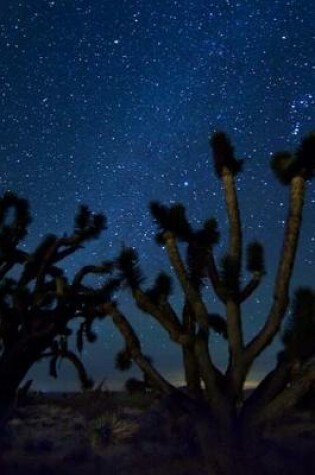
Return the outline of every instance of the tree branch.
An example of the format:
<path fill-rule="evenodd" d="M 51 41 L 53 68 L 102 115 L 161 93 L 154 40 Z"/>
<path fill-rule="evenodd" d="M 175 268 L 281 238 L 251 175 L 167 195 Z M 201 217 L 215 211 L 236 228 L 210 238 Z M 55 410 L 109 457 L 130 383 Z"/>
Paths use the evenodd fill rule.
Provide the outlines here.
<path fill-rule="evenodd" d="M 235 187 L 233 174 L 231 172 L 225 165 L 222 170 L 222 176 L 221 174 L 222 182 L 224 187 L 226 207 L 228 216 L 229 224 L 229 254 L 234 261 L 237 266 L 238 270 L 240 270 L 241 263 L 242 249 L 242 235 L 240 219 L 239 206 Z"/>
<path fill-rule="evenodd" d="M 187 272 L 177 247 L 176 243 L 176 239 L 173 233 L 169 232 L 165 232 L 163 236 L 165 242 L 166 248 L 170 262 L 174 269 L 185 295 L 191 306 L 194 312 L 195 317 L 200 326 L 207 330 L 209 326 L 207 317 L 208 313 L 206 308 L 199 294 L 191 283 Z"/>
<path fill-rule="evenodd" d="M 289 301 L 289 288 L 298 242 L 304 201 L 305 187 L 305 179 L 301 176 L 296 176 L 291 181 L 290 192 L 289 215 L 287 221 L 282 250 L 275 282 L 275 287 L 273 301 L 268 317 L 263 327 L 247 346 L 245 350 L 245 359 L 247 367 L 251 365 L 253 361 L 272 341 L 274 337 L 278 332 L 286 311 Z"/>
<path fill-rule="evenodd" d="M 199 363 L 200 373 L 205 385 L 206 396 L 212 410 L 217 415 L 225 420 L 228 416 L 226 409 L 226 399 L 221 389 L 223 376 L 219 370 L 212 363 L 208 347 L 208 337 L 207 333 L 200 330 L 195 339 L 195 353 Z"/>
<path fill-rule="evenodd" d="M 133 296 L 138 306 L 141 310 L 155 318 L 161 325 L 169 334 L 172 340 L 178 343 L 183 344 L 189 339 L 189 333 L 185 334 L 182 326 L 174 311 L 172 311 L 171 307 L 164 304 L 162 309 L 160 306 L 154 304 L 148 296 L 141 290 L 138 288 L 133 290 Z"/>
<path fill-rule="evenodd" d="M 282 359 L 277 365 L 274 370 L 267 374 L 250 396 L 245 402 L 241 412 L 241 417 L 246 425 L 250 425 L 255 420 L 255 416 L 275 398 L 282 392 L 287 385 L 291 374 L 292 364 Z"/>
<path fill-rule="evenodd" d="M 226 302 L 226 296 L 222 289 L 222 283 L 220 279 L 219 275 L 215 261 L 212 249 L 211 249 L 209 253 L 208 260 L 208 264 L 207 269 L 209 278 L 215 292 L 218 298 L 224 303 Z"/>
<path fill-rule="evenodd" d="M 103 306 L 104 313 L 111 316 L 113 322 L 125 340 L 127 349 L 130 353 L 132 358 L 138 366 L 160 391 L 168 395 L 177 389 L 163 378 L 161 374 L 157 371 L 146 357 L 142 353 L 140 342 L 127 318 L 121 313 L 115 305 L 110 303 Z"/>
<path fill-rule="evenodd" d="M 252 277 L 251 279 L 240 292 L 239 301 L 239 303 L 242 303 L 249 298 L 258 287 L 260 285 L 262 278 L 262 273 L 255 272 Z"/>
<path fill-rule="evenodd" d="M 87 265 L 81 268 L 75 275 L 73 281 L 73 287 L 75 288 L 82 284 L 83 279 L 89 274 L 102 274 L 107 273 L 111 270 L 112 266 L 111 263 L 107 262 L 103 264 L 98 266 L 94 265 Z"/>
<path fill-rule="evenodd" d="M 254 425 L 262 424 L 281 417 L 293 408 L 297 404 L 301 397 L 305 395 L 315 382 L 315 362 L 313 358 L 311 362 L 304 364 L 298 376 L 274 399 L 263 409 L 260 412 L 254 420 Z"/>
<path fill-rule="evenodd" d="M 241 319 L 241 311 L 239 301 L 239 290 L 237 287 L 236 296 L 234 291 L 232 296 L 227 296 L 226 301 L 227 331 L 228 335 L 230 362 L 228 370 L 229 377 L 233 385 L 233 392 L 238 394 L 241 387 L 244 374 L 243 365 L 243 358 L 244 346 Z M 233 174 L 227 166 L 223 166 L 221 177 L 224 188 L 225 199 L 229 225 L 229 246 L 228 255 L 235 267 L 238 280 L 241 270 L 242 244 L 242 236 L 240 216 L 238 200 L 234 180 Z"/>
<path fill-rule="evenodd" d="M 82 388 L 85 389 L 92 387 L 93 383 L 91 379 L 89 378 L 85 368 L 82 362 L 75 353 L 69 350 L 58 348 L 56 351 L 52 351 L 48 353 L 44 353 L 37 359 L 39 360 L 50 357 L 58 356 L 63 359 L 67 359 L 75 368 L 77 372 Z"/>

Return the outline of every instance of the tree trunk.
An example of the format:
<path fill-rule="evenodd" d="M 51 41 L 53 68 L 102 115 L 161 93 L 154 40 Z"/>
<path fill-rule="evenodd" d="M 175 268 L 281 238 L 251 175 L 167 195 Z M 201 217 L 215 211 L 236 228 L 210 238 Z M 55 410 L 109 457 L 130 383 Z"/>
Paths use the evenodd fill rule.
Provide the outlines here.
<path fill-rule="evenodd" d="M 42 353 L 50 344 L 52 340 L 52 336 L 47 336 L 42 339 L 28 337 L 18 342 L 11 348 L 5 351 L 1 357 L 0 362 L 0 430 L 4 427 L 12 411 L 14 404 L 17 389 L 32 366 L 40 357 Z"/>
<path fill-rule="evenodd" d="M 243 449 L 246 445 L 242 443 L 243 439 L 242 432 L 239 426 L 231 419 L 229 428 L 217 421 L 211 420 L 205 416 L 194 417 L 195 428 L 205 463 L 208 475 L 248 475 L 257 474 L 257 467 L 253 468 L 253 453 L 249 453 Z"/>
<path fill-rule="evenodd" d="M 182 346 L 183 362 L 185 376 L 185 380 L 188 388 L 194 395 L 201 396 L 201 377 L 197 358 L 195 353 L 194 346 L 194 341 L 190 344 L 185 344 Z M 183 323 L 184 331 L 188 334 L 194 339 L 196 332 L 196 322 L 194 317 L 192 308 L 188 300 L 186 298 L 183 310 Z"/>
<path fill-rule="evenodd" d="M 201 394 L 201 386 L 200 373 L 198 367 L 198 362 L 194 350 L 194 348 L 191 344 L 190 346 L 184 345 L 183 348 L 183 362 L 185 374 L 185 378 L 188 389 L 194 394 L 198 395 Z"/>
<path fill-rule="evenodd" d="M 24 378 L 26 374 L 32 365 L 24 361 L 15 360 L 11 362 L 10 366 L 6 366 L 0 363 L 0 380 L 1 384 L 0 391 L 0 431 L 5 425 L 12 411 L 14 404 L 17 389 Z"/>

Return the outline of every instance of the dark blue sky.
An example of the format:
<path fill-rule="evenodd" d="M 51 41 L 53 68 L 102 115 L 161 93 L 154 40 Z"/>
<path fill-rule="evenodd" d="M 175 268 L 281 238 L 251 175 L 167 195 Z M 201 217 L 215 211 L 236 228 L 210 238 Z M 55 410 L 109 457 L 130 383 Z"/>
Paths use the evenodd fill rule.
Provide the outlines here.
<path fill-rule="evenodd" d="M 230 135 L 240 158 L 246 157 L 245 170 L 238 182 L 246 242 L 256 237 L 266 244 L 267 276 L 260 290 L 246 307 L 246 335 L 250 336 L 262 323 L 269 306 L 276 259 L 279 252 L 285 216 L 287 191 L 275 181 L 268 167 L 270 154 L 284 148 L 293 149 L 305 133 L 315 128 L 314 33 L 315 8 L 309 0 L 227 0 L 223 1 L 169 0 L 116 1 L 102 0 L 5 0 L 0 7 L 0 91 L 1 101 L 0 192 L 10 189 L 30 199 L 34 218 L 26 246 L 30 248 L 40 237 L 49 232 L 61 233 L 71 230 L 71 220 L 79 203 L 87 203 L 94 211 L 104 211 L 108 218 L 109 229 L 99 241 L 92 244 L 67 264 L 70 273 L 78 266 L 116 255 L 123 242 L 138 249 L 143 269 L 150 280 L 160 268 L 168 266 L 163 251 L 153 243 L 155 229 L 146 206 L 151 199 L 159 199 L 166 203 L 183 201 L 195 226 L 208 216 L 217 217 L 223 237 L 217 249 L 218 257 L 224 253 L 226 226 L 222 194 L 212 169 L 208 144 L 209 134 L 215 129 L 222 129 Z M 179 354 L 147 316 L 140 315 L 125 296 L 121 296 L 122 306 L 131 317 L 143 338 L 146 352 L 152 354 L 159 368 L 167 368 L 167 374 L 180 378 Z M 314 247 L 315 237 L 314 214 L 315 190 L 312 184 L 307 191 L 307 202 L 293 286 L 311 285 L 314 268 Z M 96 379 L 118 379 L 113 367 L 113 354 L 121 345 L 121 340 L 109 323 L 99 325 L 99 343 L 87 348 L 84 359 Z M 271 364 L 273 352 L 269 351 L 264 363 L 262 358 L 252 376 L 256 378 Z M 36 371 L 40 387 L 58 387 L 45 376 L 46 369 L 41 368 Z M 65 370 L 61 372 L 67 385 L 72 386 L 73 374 Z M 221 363 L 223 346 L 219 340 L 214 343 Z M 179 308 L 180 296 L 176 291 L 172 301 Z M 209 308 L 216 308 L 209 291 Z"/>

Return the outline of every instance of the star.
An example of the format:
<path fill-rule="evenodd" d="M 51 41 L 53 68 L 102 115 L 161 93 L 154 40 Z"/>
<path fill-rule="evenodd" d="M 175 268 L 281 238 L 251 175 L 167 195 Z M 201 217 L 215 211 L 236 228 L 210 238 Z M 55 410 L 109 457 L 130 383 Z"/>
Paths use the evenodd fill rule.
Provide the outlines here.
<path fill-rule="evenodd" d="M 304 135 L 315 127 L 315 109 L 313 75 L 313 23 L 309 0 L 270 2 L 263 0 L 228 0 L 220 2 L 131 0 L 127 2 L 106 2 L 96 0 L 33 2 L 4 2 L 0 22 L 1 85 L 0 152 L 0 193 L 12 190 L 29 200 L 33 211 L 33 221 L 25 246 L 31 250 L 40 237 L 50 233 L 63 234 L 71 231 L 72 220 L 79 203 L 86 203 L 93 211 L 106 213 L 109 227 L 102 238 L 89 244 L 65 264 L 70 274 L 84 264 L 115 257 L 124 243 L 138 250 L 141 266 L 150 282 L 161 269 L 171 272 L 165 253 L 154 241 L 156 228 L 148 210 L 148 202 L 157 200 L 166 204 L 184 202 L 191 224 L 196 227 L 210 216 L 218 220 L 221 239 L 215 250 L 218 261 L 226 250 L 227 232 L 225 206 L 221 186 L 214 174 L 208 141 L 213 130 L 223 130 L 230 136 L 238 157 L 244 159 L 244 171 L 237 182 L 245 242 L 257 239 L 265 245 L 267 273 L 261 288 L 247 309 L 246 339 L 262 325 L 268 309 L 276 262 L 280 250 L 287 210 L 287 194 L 273 178 L 269 168 L 270 155 L 279 150 L 294 150 Z M 181 363 L 176 347 L 169 343 L 158 327 L 138 312 L 128 293 L 121 292 L 119 300 L 123 308 L 128 310 L 156 363 L 180 379 Z M 95 379 L 107 378 L 117 384 L 125 377 L 114 371 L 113 358 L 121 343 L 114 329 L 107 323 L 99 325 L 100 338 L 97 343 L 89 346 L 85 355 Z M 309 185 L 307 192 L 296 270 L 291 288 L 312 285 L 314 260 L 314 228 L 313 223 L 314 185 Z M 74 376 L 65 370 L 62 381 L 54 383 L 47 378 L 47 367 L 43 365 L 34 370 L 39 382 L 47 388 L 66 380 L 74 386 Z M 174 305 L 180 309 L 182 296 L 177 288 L 173 295 Z M 208 289 L 212 312 L 218 311 L 218 304 Z M 218 337 L 219 359 L 223 364 L 223 344 Z M 255 374 L 263 374 L 267 366 L 259 362 Z M 272 349 L 276 355 L 280 343 Z M 167 351 L 161 353 L 162 341 Z"/>

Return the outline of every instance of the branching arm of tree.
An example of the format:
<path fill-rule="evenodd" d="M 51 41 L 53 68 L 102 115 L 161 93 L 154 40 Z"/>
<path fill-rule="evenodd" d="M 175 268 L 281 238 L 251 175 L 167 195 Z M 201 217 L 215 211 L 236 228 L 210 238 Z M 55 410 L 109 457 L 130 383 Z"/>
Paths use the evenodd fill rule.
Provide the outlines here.
<path fill-rule="evenodd" d="M 241 170 L 241 162 L 234 157 L 234 150 L 227 136 L 224 133 L 218 132 L 211 137 L 211 143 L 216 174 L 220 179 L 223 185 L 227 213 L 229 225 L 229 236 L 228 253 L 225 261 L 228 266 L 227 272 L 233 279 L 231 288 L 226 288 L 226 297 L 225 302 L 226 306 L 227 326 L 227 331 L 229 347 L 229 367 L 227 371 L 228 378 L 236 393 L 239 393 L 242 385 L 244 376 L 243 365 L 243 357 L 244 347 L 241 317 L 241 310 L 239 300 L 239 281 L 241 269 L 242 251 L 242 236 L 241 223 L 238 200 L 234 179 L 235 175 Z"/>
<path fill-rule="evenodd" d="M 50 358 L 51 360 L 50 374 L 55 377 L 57 377 L 56 363 L 59 358 L 68 360 L 74 367 L 78 375 L 81 385 L 82 389 L 87 389 L 93 387 L 93 381 L 90 379 L 82 362 L 74 352 L 68 349 L 59 346 L 54 349 L 54 351 L 48 352 L 42 354 L 39 359 Z"/>
<path fill-rule="evenodd" d="M 297 176 L 292 179 L 290 189 L 290 194 L 289 215 L 287 221 L 282 250 L 275 282 L 275 287 L 273 301 L 266 323 L 260 331 L 247 346 L 245 352 L 245 357 L 246 365 L 249 366 L 254 360 L 272 341 L 279 330 L 289 302 L 289 287 L 295 258 L 300 230 L 304 200 L 305 186 L 305 179 L 301 176 Z"/>
<path fill-rule="evenodd" d="M 207 270 L 210 281 L 215 292 L 218 298 L 224 303 L 226 302 L 226 295 L 223 290 L 223 285 L 220 279 L 220 278 L 217 267 L 212 250 L 210 250 L 208 257 L 208 263 Z"/>
<path fill-rule="evenodd" d="M 196 354 L 199 355 L 199 365 L 202 360 L 203 366 L 201 370 L 201 376 L 205 383 L 210 400 L 217 405 L 219 397 L 218 381 L 216 377 L 218 370 L 213 363 L 208 347 L 209 341 L 209 321 L 207 309 L 198 291 L 195 289 L 190 280 L 176 244 L 176 239 L 173 233 L 169 232 L 165 232 L 163 236 L 169 259 L 176 273 L 178 279 L 181 285 L 186 298 L 193 311 L 194 316 L 200 328 L 200 337 L 196 340 L 195 347 Z"/>
<path fill-rule="evenodd" d="M 86 277 L 90 274 L 94 275 L 101 274 L 105 274 L 109 273 L 112 269 L 113 265 L 111 262 L 105 262 L 101 265 L 87 265 L 83 267 L 75 274 L 72 285 L 73 285 L 73 288 L 78 288 L 82 283 L 85 277 Z"/>
<path fill-rule="evenodd" d="M 26 262 L 29 257 L 29 254 L 23 251 L 22 251 L 15 249 L 11 256 L 6 256 L 6 260 L 1 263 L 0 268 L 0 280 L 4 279 L 8 272 L 17 264 L 21 264 L 25 262 Z"/>
<path fill-rule="evenodd" d="M 141 285 L 144 279 L 142 272 L 138 263 L 138 257 L 136 251 L 131 248 L 123 248 L 120 254 L 116 260 L 116 265 L 120 273 L 122 282 L 126 284 L 131 291 L 133 297 L 138 307 L 143 311 L 155 319 L 169 334 L 172 340 L 178 343 L 183 344 L 190 336 L 185 333 L 182 325 L 174 310 L 169 303 L 168 300 L 171 285 L 169 277 L 164 273 L 160 273 L 157 277 L 153 287 L 145 292 L 142 290 Z"/>
<path fill-rule="evenodd" d="M 289 214 L 287 219 L 281 254 L 275 282 L 273 302 L 266 323 L 254 339 L 247 345 L 245 357 L 246 363 L 249 366 L 253 361 L 272 341 L 279 329 L 285 314 L 289 300 L 289 287 L 293 269 L 300 231 L 301 225 L 305 191 L 305 182 L 314 178 L 315 174 L 315 133 L 311 133 L 303 139 L 295 154 L 284 152 L 274 155 L 271 165 L 274 172 L 281 183 L 290 186 L 289 209 Z"/>
<path fill-rule="evenodd" d="M 241 412 L 241 417 L 248 426 L 254 421 L 257 414 L 282 392 L 287 385 L 289 383 L 292 369 L 292 364 L 285 359 L 280 360 L 275 369 L 268 373 L 251 395 L 245 402 Z"/>
<path fill-rule="evenodd" d="M 259 286 L 262 280 L 263 274 L 258 272 L 255 272 L 252 277 L 249 281 L 243 288 L 240 292 L 239 301 L 239 303 L 243 303 L 245 301 L 250 297 L 251 297 L 254 292 Z"/>
<path fill-rule="evenodd" d="M 208 329 L 207 310 L 199 294 L 195 289 L 190 281 L 188 274 L 178 249 L 175 235 L 167 230 L 163 235 L 163 237 L 170 262 L 173 267 L 179 282 L 181 284 L 183 291 L 193 310 L 197 322 L 203 329 Z"/>
<path fill-rule="evenodd" d="M 281 393 L 276 397 L 263 409 L 260 412 L 255 419 L 255 424 L 262 424 L 280 418 L 291 410 L 297 403 L 309 390 L 315 383 L 315 364 L 314 359 L 308 363 L 304 364 L 299 373 Z"/>
<path fill-rule="evenodd" d="M 109 315 L 112 319 L 114 324 L 117 328 L 124 339 L 128 350 L 132 358 L 137 365 L 143 372 L 149 380 L 153 382 L 158 389 L 165 394 L 169 394 L 175 391 L 177 389 L 164 379 L 161 375 L 153 366 L 149 359 L 145 357 L 142 352 L 140 342 L 135 332 L 127 319 L 114 304 L 108 303 L 103 306 L 104 315 Z"/>
<path fill-rule="evenodd" d="M 195 340 L 195 350 L 199 365 L 201 376 L 205 384 L 206 396 L 211 408 L 214 412 L 218 412 L 219 416 L 225 418 L 226 407 L 225 403 L 226 403 L 225 397 L 222 391 L 222 385 L 223 377 L 219 370 L 213 365 L 209 352 L 208 343 L 208 338 L 207 334 L 200 330 Z"/>
<path fill-rule="evenodd" d="M 133 295 L 138 306 L 141 310 L 155 318 L 161 325 L 169 334 L 172 340 L 181 344 L 189 340 L 189 334 L 185 334 L 178 318 L 175 313 L 170 306 L 165 303 L 161 306 L 155 305 L 149 297 L 139 288 L 133 290 Z"/>
<path fill-rule="evenodd" d="M 81 285 L 76 289 L 65 276 L 62 268 L 55 264 L 79 249 L 83 243 L 98 236 L 105 227 L 105 219 L 103 215 L 92 214 L 87 207 L 81 207 L 75 219 L 74 229 L 71 235 L 59 238 L 54 235 L 49 235 L 31 252 L 27 253 L 19 249 L 18 245 L 25 236 L 30 219 L 27 202 L 9 193 L 0 198 L 0 280 L 0 378 L 1 382 L 0 401 L 0 422 L 4 420 L 19 385 L 32 365 L 61 337 L 66 341 L 72 331 L 68 326 L 70 320 L 81 316 L 84 321 L 84 334 L 89 341 L 94 341 L 96 337 L 91 328 L 95 316 L 102 318 L 104 313 L 96 313 L 96 307 L 101 303 L 109 301 L 113 291 L 117 289 L 118 282 L 112 279 L 104 283 L 101 288 L 95 289 Z M 88 378 L 80 361 L 73 352 L 65 348 L 56 357 L 65 357 L 74 364 L 84 385 L 88 385 Z M 86 276 L 86 269 L 78 275 Z M 88 268 L 97 271 L 94 265 Z M 108 270 L 103 267 L 104 273 Z"/>
<path fill-rule="evenodd" d="M 238 200 L 234 182 L 234 177 L 227 167 L 223 167 L 222 172 L 222 182 L 224 186 L 226 205 L 229 223 L 229 255 L 233 260 L 236 266 L 240 269 L 241 265 L 242 249 L 242 237 L 240 216 Z"/>

